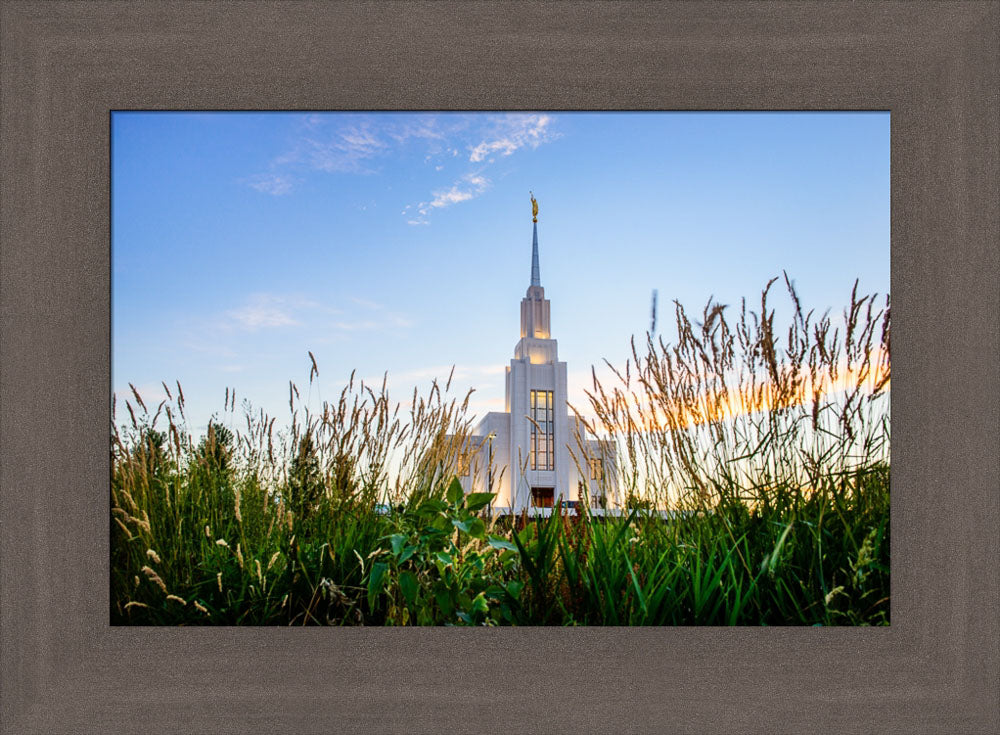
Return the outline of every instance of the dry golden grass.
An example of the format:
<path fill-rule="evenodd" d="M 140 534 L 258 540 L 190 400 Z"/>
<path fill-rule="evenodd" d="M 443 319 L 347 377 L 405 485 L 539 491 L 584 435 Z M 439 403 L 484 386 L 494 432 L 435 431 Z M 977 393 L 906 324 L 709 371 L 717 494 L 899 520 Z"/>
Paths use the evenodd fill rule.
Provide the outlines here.
<path fill-rule="evenodd" d="M 759 311 L 749 310 L 744 300 L 732 324 L 725 306 L 710 301 L 694 323 L 680 304 L 676 304 L 677 342 L 670 344 L 648 337 L 644 354 L 632 342 L 632 355 L 620 370 L 608 364 L 616 380 L 606 387 L 594 375 L 587 408 L 595 418 L 585 423 L 590 431 L 608 438 L 617 447 L 619 482 L 626 495 L 662 506 L 700 508 L 716 506 L 722 494 L 738 493 L 747 502 L 758 502 L 772 487 L 819 487 L 818 477 L 840 474 L 889 460 L 890 313 L 888 296 L 879 307 L 876 296 L 858 297 L 856 283 L 839 327 L 828 314 L 805 313 L 787 275 L 784 279 L 793 314 L 788 331 L 778 335 L 769 299 L 775 278 L 762 290 Z"/>

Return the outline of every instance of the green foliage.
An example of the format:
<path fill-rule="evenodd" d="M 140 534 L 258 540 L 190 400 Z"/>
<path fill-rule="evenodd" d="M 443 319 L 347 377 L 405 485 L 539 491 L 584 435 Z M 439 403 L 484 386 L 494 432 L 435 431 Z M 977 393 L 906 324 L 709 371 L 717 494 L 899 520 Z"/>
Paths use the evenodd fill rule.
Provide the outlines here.
<path fill-rule="evenodd" d="M 492 500 L 493 494 L 481 493 L 465 495 L 457 479 L 453 479 L 443 491 L 439 490 L 419 503 L 411 505 L 387 520 L 395 532 L 383 536 L 374 556 L 387 561 L 375 563 L 369 572 L 368 593 L 371 610 L 380 609 L 386 624 L 494 625 L 513 622 L 519 587 L 508 588 L 507 584 L 516 572 L 517 557 L 509 544 L 501 539 L 487 538 L 485 521 L 475 514 Z"/>
<path fill-rule="evenodd" d="M 481 515 L 484 498 L 457 492 L 457 480 L 440 485 L 422 500 L 385 513 L 354 510 L 315 526 L 309 539 L 291 533 L 298 526 L 272 504 L 254 510 L 266 524 L 251 520 L 250 492 L 244 490 L 242 523 L 231 508 L 209 533 L 195 531 L 189 539 L 178 522 L 176 542 L 157 545 L 158 565 L 146 552 L 142 524 L 135 535 L 113 524 L 113 621 L 120 623 L 444 625 L 782 625 L 860 625 L 889 623 L 888 467 L 882 466 L 851 476 L 846 497 L 823 493 L 797 499 L 795 516 L 779 510 L 752 513 L 678 514 L 668 519 L 639 508 L 624 517 L 568 517 L 555 512 L 548 518 L 487 521 Z M 153 569 L 166 586 L 163 590 L 144 568 Z M 177 478 L 165 477 L 158 487 L 169 487 Z M 167 598 L 168 591 L 186 604 Z"/>
<path fill-rule="evenodd" d="M 399 423 L 385 393 L 348 385 L 337 404 L 299 425 L 292 386 L 293 423 L 289 434 L 274 437 L 272 419 L 247 417 L 247 432 L 234 431 L 231 417 L 213 418 L 204 437 L 195 443 L 182 424 L 183 394 L 150 415 L 136 392 L 140 415 L 128 404 L 132 428 L 113 428 L 111 495 L 111 619 L 114 624 L 275 625 L 884 625 L 889 623 L 889 487 L 887 400 L 888 360 L 865 368 L 878 379 L 874 394 L 848 393 L 846 409 L 829 402 L 798 403 L 802 388 L 780 361 L 769 316 L 756 339 L 742 322 L 739 339 L 756 349 L 768 372 L 787 383 L 770 407 L 724 425 L 708 407 L 692 420 L 689 398 L 701 395 L 729 396 L 717 383 L 734 364 L 731 334 L 717 312 L 706 315 L 701 342 L 681 313 L 684 337 L 678 350 L 651 355 L 643 377 L 673 425 L 660 444 L 654 431 L 627 433 L 640 417 L 613 413 L 631 404 L 613 395 L 594 408 L 634 444 L 622 448 L 625 512 L 593 517 L 585 504 L 577 516 L 556 507 L 548 516 L 491 518 L 492 493 L 466 493 L 453 474 L 456 454 L 468 435 L 463 406 L 446 402 L 436 384 L 428 398 L 415 398 L 409 423 Z M 795 347 L 800 372 L 835 373 L 818 362 L 836 350 L 803 343 L 809 328 L 826 335 L 828 320 L 812 326 L 801 314 L 788 342 Z M 666 514 L 641 488 L 634 468 L 645 462 L 647 482 L 683 482 L 685 501 Z M 856 362 L 872 351 L 871 317 L 861 339 L 847 340 Z M 397 450 L 404 453 L 395 486 L 389 481 L 388 458 Z M 852 296 L 849 317 L 857 322 L 863 304 Z M 747 369 L 748 390 L 758 390 L 755 371 Z M 888 349 L 888 312 L 881 342 Z M 696 372 L 717 362 L 717 374 Z M 723 349 L 713 352 L 716 329 Z"/>

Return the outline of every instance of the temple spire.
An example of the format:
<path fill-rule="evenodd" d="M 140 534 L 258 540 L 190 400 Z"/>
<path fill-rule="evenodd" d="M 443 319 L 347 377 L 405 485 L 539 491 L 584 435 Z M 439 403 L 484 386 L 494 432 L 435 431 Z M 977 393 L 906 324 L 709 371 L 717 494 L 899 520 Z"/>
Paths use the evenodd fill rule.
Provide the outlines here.
<path fill-rule="evenodd" d="M 540 286 L 540 274 L 538 249 L 537 226 L 538 203 L 531 192 L 531 196 L 533 219 L 533 240 L 532 249 L 531 286 Z"/>

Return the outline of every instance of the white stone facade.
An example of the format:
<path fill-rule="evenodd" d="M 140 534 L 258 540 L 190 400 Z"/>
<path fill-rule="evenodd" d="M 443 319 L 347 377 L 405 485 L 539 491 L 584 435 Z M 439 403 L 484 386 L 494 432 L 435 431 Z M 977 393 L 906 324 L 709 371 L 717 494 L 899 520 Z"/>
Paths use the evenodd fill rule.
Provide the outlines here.
<path fill-rule="evenodd" d="M 489 412 L 475 426 L 458 468 L 459 477 L 466 492 L 495 491 L 494 512 L 519 512 L 531 506 L 546 507 L 563 503 L 572 508 L 584 499 L 593 508 L 618 506 L 615 455 L 606 445 L 586 437 L 582 424 L 570 414 L 567 404 L 567 365 L 558 359 L 557 341 L 551 337 L 550 304 L 540 283 L 538 260 L 537 223 L 533 228 L 532 280 L 521 306 L 521 333 L 506 373 L 505 412 Z"/>

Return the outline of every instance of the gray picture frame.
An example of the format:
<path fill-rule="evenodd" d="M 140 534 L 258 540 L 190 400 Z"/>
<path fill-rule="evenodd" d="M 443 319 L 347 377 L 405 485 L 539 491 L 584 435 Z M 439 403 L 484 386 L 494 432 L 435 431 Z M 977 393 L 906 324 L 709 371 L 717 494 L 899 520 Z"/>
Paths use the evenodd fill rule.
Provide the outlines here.
<path fill-rule="evenodd" d="M 967 733 L 1000 731 L 998 545 L 1000 512 L 998 266 L 998 61 L 1000 4 L 993 2 L 899 3 L 549 3 L 5 2 L 0 7 L 2 164 L 0 372 L 0 644 L 0 728 L 4 733 L 115 732 L 700 732 L 792 732 Z M 117 109 L 891 110 L 891 253 L 894 335 L 891 623 L 889 628 L 330 629 L 113 627 L 109 624 L 108 527 L 110 341 L 109 111 Z"/>

